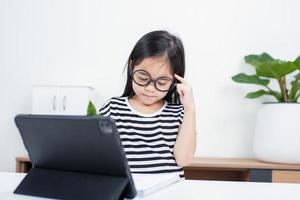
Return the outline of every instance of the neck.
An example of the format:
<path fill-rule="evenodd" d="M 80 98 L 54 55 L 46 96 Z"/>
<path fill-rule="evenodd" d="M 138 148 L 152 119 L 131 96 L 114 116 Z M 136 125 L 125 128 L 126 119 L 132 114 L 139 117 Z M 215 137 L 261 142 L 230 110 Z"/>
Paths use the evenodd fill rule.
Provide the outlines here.
<path fill-rule="evenodd" d="M 129 102 L 132 107 L 138 111 L 142 113 L 149 114 L 153 113 L 159 110 L 164 104 L 164 100 L 160 100 L 152 104 L 145 104 L 138 100 L 137 96 L 133 96 L 133 97 L 129 99 Z"/>

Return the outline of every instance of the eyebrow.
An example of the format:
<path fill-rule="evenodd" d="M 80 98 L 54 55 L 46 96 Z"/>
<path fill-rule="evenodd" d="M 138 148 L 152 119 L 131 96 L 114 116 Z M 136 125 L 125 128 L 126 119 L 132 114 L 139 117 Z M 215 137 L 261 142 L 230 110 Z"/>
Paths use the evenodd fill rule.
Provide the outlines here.
<path fill-rule="evenodd" d="M 170 77 L 167 75 L 164 75 L 160 76 L 154 79 L 163 78 L 168 78 L 173 79 L 173 74 L 172 77 Z M 142 69 L 136 69 L 138 70 L 142 70 L 148 73 L 148 75 L 149 73 L 152 79 L 154 77 L 150 74 L 151 73 L 146 70 Z M 140 66 L 135 66 L 138 67 Z M 136 71 L 136 70 L 135 69 L 135 71 Z"/>

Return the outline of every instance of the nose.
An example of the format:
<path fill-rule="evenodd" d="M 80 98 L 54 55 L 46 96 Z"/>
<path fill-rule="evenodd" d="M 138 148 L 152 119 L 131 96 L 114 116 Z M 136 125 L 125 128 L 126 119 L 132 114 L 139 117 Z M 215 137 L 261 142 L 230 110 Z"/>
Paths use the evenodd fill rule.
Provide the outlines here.
<path fill-rule="evenodd" d="M 153 92 L 156 90 L 155 86 L 155 82 L 153 81 L 152 80 L 149 84 L 144 87 L 145 89 L 145 90 Z"/>

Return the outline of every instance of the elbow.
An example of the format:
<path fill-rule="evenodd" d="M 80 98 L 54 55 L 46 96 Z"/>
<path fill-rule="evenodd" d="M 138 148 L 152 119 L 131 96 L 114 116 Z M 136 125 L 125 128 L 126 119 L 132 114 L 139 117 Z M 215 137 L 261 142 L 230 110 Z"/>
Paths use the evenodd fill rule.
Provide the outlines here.
<path fill-rule="evenodd" d="M 191 164 L 193 159 L 193 156 L 184 156 L 186 157 L 179 158 L 175 158 L 177 165 L 181 167 L 185 167 Z"/>

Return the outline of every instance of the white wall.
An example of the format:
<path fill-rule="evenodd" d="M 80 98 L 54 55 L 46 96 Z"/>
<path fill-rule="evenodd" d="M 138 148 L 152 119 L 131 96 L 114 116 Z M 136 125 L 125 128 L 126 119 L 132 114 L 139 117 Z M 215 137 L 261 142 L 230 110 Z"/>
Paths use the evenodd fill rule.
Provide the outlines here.
<path fill-rule="evenodd" d="M 0 0 L 0 87 L 2 92 L 0 106 L 1 113 L 0 128 L 0 171 L 15 171 L 15 157 L 26 152 L 13 121 L 14 116 L 19 113 L 31 113 L 31 84 L 48 84 L 89 85 L 94 87 L 97 92 L 96 106 L 99 108 L 105 100 L 112 96 L 121 95 L 125 77 L 122 71 L 128 56 L 135 43 L 143 34 L 156 29 L 165 29 L 180 36 L 185 46 L 187 70 L 187 78 L 193 86 L 197 107 L 198 145 L 197 156 L 246 157 L 252 157 L 251 147 L 256 114 L 261 102 L 269 99 L 249 100 L 243 98 L 245 94 L 256 87 L 235 84 L 231 80 L 231 76 L 241 71 L 252 72 L 251 67 L 243 63 L 243 56 L 252 53 L 260 53 L 265 51 L 278 58 L 291 60 L 298 56 L 300 51 L 299 1 L 295 0 L 209 0 L 164 1 L 158 0 L 147 1 L 139 0 L 107 0 Z"/>

